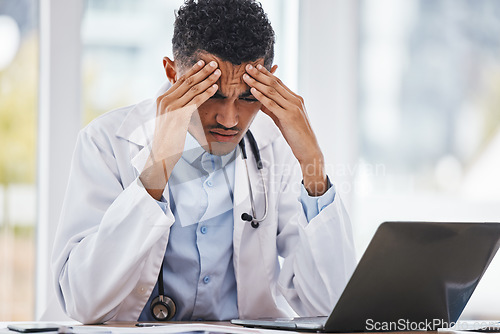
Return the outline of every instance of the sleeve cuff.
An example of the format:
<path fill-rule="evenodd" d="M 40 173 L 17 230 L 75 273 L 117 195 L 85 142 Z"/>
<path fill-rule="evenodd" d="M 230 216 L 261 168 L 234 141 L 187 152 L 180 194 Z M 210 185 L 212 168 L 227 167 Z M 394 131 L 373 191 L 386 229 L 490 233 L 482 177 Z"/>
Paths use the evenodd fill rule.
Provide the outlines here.
<path fill-rule="evenodd" d="M 155 201 L 159 206 L 161 208 L 165 215 L 169 215 L 169 205 L 167 201 L 164 196 L 163 194 L 158 202 L 158 200 L 155 200 Z M 137 181 L 139 185 L 140 186 L 144 188 L 144 187 L 140 179 L 141 178 L 137 178 Z"/>
<path fill-rule="evenodd" d="M 165 214 L 167 214 L 168 207 L 169 209 L 168 203 L 164 197 L 163 198 L 163 194 L 160 200 L 161 201 L 157 201 L 156 199 L 156 203 L 158 204 Z"/>
<path fill-rule="evenodd" d="M 302 182 L 300 199 L 304 212 L 308 221 L 309 222 L 321 212 L 324 208 L 333 203 L 335 198 L 336 192 L 335 188 L 330 181 L 329 177 L 327 176 L 328 185 L 329 187 L 327 191 L 323 195 L 314 197 L 309 195 Z"/>

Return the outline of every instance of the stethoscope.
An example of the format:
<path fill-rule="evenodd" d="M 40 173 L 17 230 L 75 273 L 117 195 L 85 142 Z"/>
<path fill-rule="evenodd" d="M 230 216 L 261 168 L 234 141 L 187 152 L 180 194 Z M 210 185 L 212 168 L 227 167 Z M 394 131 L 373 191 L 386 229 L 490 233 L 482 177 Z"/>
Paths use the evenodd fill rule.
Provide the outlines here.
<path fill-rule="evenodd" d="M 257 168 L 259 172 L 263 189 L 264 195 L 264 212 L 261 218 L 257 218 L 255 208 L 254 199 L 249 173 L 247 163 L 247 157 L 244 138 L 240 141 L 239 145 L 242 153 L 242 157 L 245 164 L 248 183 L 249 189 L 251 206 L 251 210 L 252 214 L 244 213 L 241 215 L 241 219 L 245 221 L 251 222 L 251 226 L 254 228 L 258 228 L 261 222 L 265 220 L 267 216 L 268 206 L 268 198 L 266 186 L 262 172 L 263 164 L 260 156 L 260 152 L 258 146 L 254 137 L 252 133 L 248 130 L 246 134 L 253 154 L 256 162 Z"/>
<path fill-rule="evenodd" d="M 250 196 L 251 214 L 245 213 L 241 214 L 241 219 L 244 221 L 250 222 L 252 227 L 256 229 L 259 227 L 260 223 L 266 219 L 268 210 L 268 200 L 267 189 L 265 184 L 262 170 L 263 166 L 258 146 L 252 133 L 248 130 L 246 134 L 251 149 L 260 175 L 264 194 L 264 212 L 261 218 L 256 218 L 256 213 L 254 199 L 247 162 L 247 156 L 244 138 L 239 142 L 239 145 L 245 165 Z M 153 316 L 157 321 L 167 321 L 172 319 L 176 312 L 176 306 L 172 298 L 164 295 L 163 272 L 163 261 L 162 263 L 158 278 L 158 284 L 159 296 L 152 301 L 150 309 Z"/>

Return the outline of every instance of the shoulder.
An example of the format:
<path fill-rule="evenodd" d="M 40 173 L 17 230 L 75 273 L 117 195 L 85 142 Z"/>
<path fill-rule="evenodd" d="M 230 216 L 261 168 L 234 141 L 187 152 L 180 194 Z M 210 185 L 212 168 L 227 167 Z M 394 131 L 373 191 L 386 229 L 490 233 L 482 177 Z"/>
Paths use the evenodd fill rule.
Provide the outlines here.
<path fill-rule="evenodd" d="M 129 113 L 130 111 L 134 109 L 135 105 L 131 105 L 112 110 L 105 113 L 99 116 L 94 119 L 87 125 L 81 131 L 93 134 L 102 133 L 115 133 L 121 125 L 123 121 Z"/>
<path fill-rule="evenodd" d="M 109 111 L 91 121 L 91 122 L 80 131 L 80 136 L 85 136 L 102 143 L 103 141 L 112 142 L 121 139 L 129 140 L 129 138 L 136 129 L 143 124 L 147 123 L 154 109 L 152 110 L 151 106 L 154 105 L 154 101 L 150 99 L 136 104 L 123 107 Z"/>

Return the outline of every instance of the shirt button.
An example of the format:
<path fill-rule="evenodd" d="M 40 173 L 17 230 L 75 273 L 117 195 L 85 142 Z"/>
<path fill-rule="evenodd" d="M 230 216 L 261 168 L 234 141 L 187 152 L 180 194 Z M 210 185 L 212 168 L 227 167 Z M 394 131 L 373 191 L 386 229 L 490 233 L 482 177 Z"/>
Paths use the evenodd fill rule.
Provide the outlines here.
<path fill-rule="evenodd" d="M 203 279 L 203 281 L 206 285 L 207 284 L 210 282 L 210 277 L 209 276 L 205 276 Z"/>
<path fill-rule="evenodd" d="M 214 186 L 213 185 L 212 181 L 208 180 L 207 183 L 208 186 L 210 187 Z"/>
<path fill-rule="evenodd" d="M 207 227 L 206 226 L 202 226 L 200 229 L 200 231 L 202 234 L 206 234 L 207 232 Z"/>

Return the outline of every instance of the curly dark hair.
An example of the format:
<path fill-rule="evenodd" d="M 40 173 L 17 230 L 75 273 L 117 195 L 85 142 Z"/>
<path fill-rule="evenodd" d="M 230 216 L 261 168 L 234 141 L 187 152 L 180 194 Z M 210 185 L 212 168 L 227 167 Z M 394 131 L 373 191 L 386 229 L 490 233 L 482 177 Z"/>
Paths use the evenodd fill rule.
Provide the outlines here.
<path fill-rule="evenodd" d="M 260 3 L 253 0 L 186 0 L 177 12 L 174 27 L 174 32 L 172 41 L 174 57 L 181 67 L 192 66 L 197 60 L 199 53 L 204 51 L 237 65 L 246 62 L 254 61 L 260 58 L 264 58 L 264 66 L 271 68 L 274 55 L 275 34 L 269 20 Z"/>

